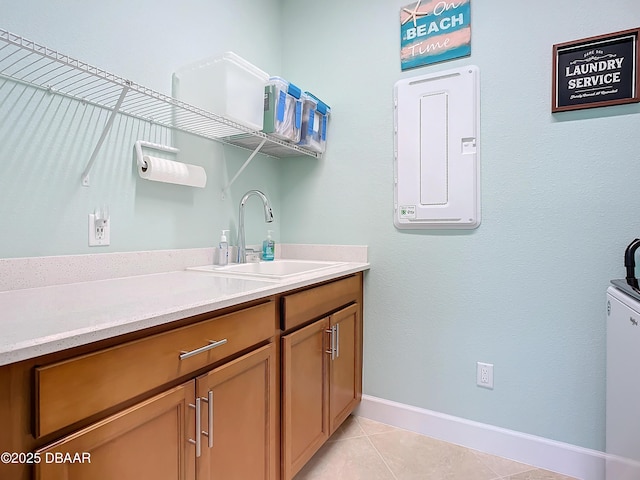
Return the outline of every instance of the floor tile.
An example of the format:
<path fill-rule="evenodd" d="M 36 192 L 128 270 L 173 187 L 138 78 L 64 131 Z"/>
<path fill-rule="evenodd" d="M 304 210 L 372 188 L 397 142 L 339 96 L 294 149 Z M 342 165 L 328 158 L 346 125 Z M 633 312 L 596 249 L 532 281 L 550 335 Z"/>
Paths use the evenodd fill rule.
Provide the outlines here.
<path fill-rule="evenodd" d="M 329 440 L 299 473 L 294 480 L 576 480 L 569 477 L 499 457 L 473 450 L 360 417 L 348 418 Z"/>
<path fill-rule="evenodd" d="M 531 471 L 505 477 L 505 480 L 576 480 L 572 477 L 569 477 L 564 475 L 547 471 L 545 470 L 537 469 Z"/>
<path fill-rule="evenodd" d="M 326 443 L 296 476 L 294 480 L 396 480 L 376 451 L 367 437 L 357 437 L 338 441 Z"/>
<path fill-rule="evenodd" d="M 493 480 L 498 477 L 493 471 L 481 462 L 471 450 L 407 431 L 394 431 L 370 436 L 371 441 L 398 480 L 436 479 L 447 480 Z"/>
<path fill-rule="evenodd" d="M 343 423 L 333 435 L 329 438 L 328 442 L 335 441 L 344 440 L 350 438 L 362 437 L 366 435 L 366 433 L 361 426 L 360 422 L 353 416 L 349 416 Z"/>
<path fill-rule="evenodd" d="M 356 418 L 358 423 L 361 427 L 364 432 L 368 435 L 383 433 L 400 430 L 399 428 L 393 426 L 378 422 L 362 417 L 353 417 Z"/>
<path fill-rule="evenodd" d="M 480 461 L 494 472 L 501 477 L 506 477 L 508 476 L 531 471 L 536 468 L 531 466 L 500 457 L 477 451 L 472 451 Z"/>

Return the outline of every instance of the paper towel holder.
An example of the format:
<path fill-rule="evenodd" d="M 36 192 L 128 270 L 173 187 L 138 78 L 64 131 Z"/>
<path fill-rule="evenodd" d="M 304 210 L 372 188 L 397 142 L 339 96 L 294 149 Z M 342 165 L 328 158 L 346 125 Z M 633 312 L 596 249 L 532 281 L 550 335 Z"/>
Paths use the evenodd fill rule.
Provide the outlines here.
<path fill-rule="evenodd" d="M 145 141 L 139 140 L 134 143 L 136 154 L 136 160 L 139 174 L 143 179 L 159 182 L 175 184 L 192 187 L 205 188 L 207 179 L 205 169 L 201 166 L 189 164 L 167 159 L 154 157 L 150 155 L 143 155 L 142 148 L 144 147 L 171 153 L 175 154 L 179 152 L 177 148 Z"/>
<path fill-rule="evenodd" d="M 172 147 L 160 144 L 139 140 L 135 142 L 134 146 L 136 153 L 136 157 L 137 163 L 145 172 L 147 168 L 147 165 L 143 158 L 142 146 L 143 147 L 176 154 L 179 153 L 179 149 Z"/>

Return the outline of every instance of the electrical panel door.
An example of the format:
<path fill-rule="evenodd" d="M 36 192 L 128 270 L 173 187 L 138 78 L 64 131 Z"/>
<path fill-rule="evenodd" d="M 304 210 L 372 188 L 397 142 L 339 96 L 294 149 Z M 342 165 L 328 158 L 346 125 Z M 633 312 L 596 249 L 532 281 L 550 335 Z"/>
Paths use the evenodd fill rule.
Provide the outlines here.
<path fill-rule="evenodd" d="M 395 113 L 394 206 L 394 223 L 398 229 L 476 229 L 480 223 L 480 160 L 479 137 L 480 110 L 479 69 L 475 65 L 402 80 L 395 83 L 394 94 Z"/>

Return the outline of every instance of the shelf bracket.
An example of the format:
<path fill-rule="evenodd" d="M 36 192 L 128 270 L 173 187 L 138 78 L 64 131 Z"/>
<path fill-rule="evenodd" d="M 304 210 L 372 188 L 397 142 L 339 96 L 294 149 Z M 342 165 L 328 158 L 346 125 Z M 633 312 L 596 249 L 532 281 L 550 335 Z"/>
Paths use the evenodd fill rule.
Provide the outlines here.
<path fill-rule="evenodd" d="M 251 154 L 245 162 L 231 180 L 227 184 L 227 185 L 223 187 L 222 192 L 222 198 L 224 199 L 225 194 L 231 186 L 240 175 L 253 159 L 263 146 L 267 140 L 265 137 L 261 142 Z"/>
<path fill-rule="evenodd" d="M 103 143 L 112 126 L 116 116 L 120 109 L 127 93 L 129 90 L 129 85 L 123 87 L 122 91 L 104 127 L 101 135 L 92 153 L 88 163 L 82 175 L 82 186 L 90 186 L 89 178 L 89 174 L 91 170 Z"/>

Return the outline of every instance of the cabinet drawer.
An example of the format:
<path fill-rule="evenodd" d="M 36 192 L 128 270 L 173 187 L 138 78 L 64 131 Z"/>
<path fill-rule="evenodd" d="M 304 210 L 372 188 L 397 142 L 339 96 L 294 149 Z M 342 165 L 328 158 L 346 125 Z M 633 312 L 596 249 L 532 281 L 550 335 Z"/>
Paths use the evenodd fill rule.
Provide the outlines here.
<path fill-rule="evenodd" d="M 35 435 L 40 437 L 112 407 L 213 363 L 274 336 L 275 306 L 274 301 L 263 304 L 149 337 L 35 369 Z"/>
<path fill-rule="evenodd" d="M 352 302 L 358 301 L 361 294 L 361 275 L 357 275 L 289 295 L 284 296 L 282 300 L 282 330 L 287 330 L 310 320 L 320 317 Z"/>

